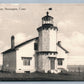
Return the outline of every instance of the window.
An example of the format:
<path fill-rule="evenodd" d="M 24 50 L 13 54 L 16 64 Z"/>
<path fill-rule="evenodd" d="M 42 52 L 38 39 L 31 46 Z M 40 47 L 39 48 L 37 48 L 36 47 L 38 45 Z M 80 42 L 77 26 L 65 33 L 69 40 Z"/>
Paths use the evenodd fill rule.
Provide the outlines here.
<path fill-rule="evenodd" d="M 65 59 L 59 58 L 58 61 L 58 65 L 63 65 L 63 60 Z"/>
<path fill-rule="evenodd" d="M 23 65 L 30 65 L 30 59 L 24 59 L 23 61 Z"/>
<path fill-rule="evenodd" d="M 38 43 L 34 43 L 34 50 L 38 50 Z"/>
<path fill-rule="evenodd" d="M 22 57 L 24 67 L 25 66 L 30 65 L 30 63 L 31 57 Z"/>

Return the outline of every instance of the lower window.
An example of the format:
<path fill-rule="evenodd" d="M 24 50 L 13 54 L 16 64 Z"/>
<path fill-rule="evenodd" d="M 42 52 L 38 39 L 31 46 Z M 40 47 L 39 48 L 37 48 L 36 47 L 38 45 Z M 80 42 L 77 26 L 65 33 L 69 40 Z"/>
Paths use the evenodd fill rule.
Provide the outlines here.
<path fill-rule="evenodd" d="M 65 59 L 59 58 L 58 61 L 58 65 L 63 65 L 63 60 Z"/>
<path fill-rule="evenodd" d="M 30 57 L 22 57 L 24 67 L 25 66 L 30 65 L 30 62 L 32 58 Z"/>

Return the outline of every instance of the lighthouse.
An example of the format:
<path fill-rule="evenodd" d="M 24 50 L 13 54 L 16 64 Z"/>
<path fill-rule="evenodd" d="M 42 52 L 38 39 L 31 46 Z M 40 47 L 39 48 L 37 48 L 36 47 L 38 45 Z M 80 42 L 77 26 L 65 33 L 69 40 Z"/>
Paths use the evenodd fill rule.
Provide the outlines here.
<path fill-rule="evenodd" d="M 3 53 L 3 69 L 1 70 L 6 71 L 20 73 L 24 73 L 28 72 L 32 73 L 33 72 L 41 72 L 48 73 L 48 72 L 57 74 L 58 73 L 59 73 L 65 70 L 68 71 L 67 64 L 68 60 L 67 62 L 67 56 L 69 52 L 70 51 L 68 51 L 62 46 L 61 41 L 58 41 L 57 39 L 57 35 L 58 29 L 55 25 L 54 27 L 53 21 L 54 23 L 53 19 L 55 19 L 51 16 L 50 16 L 49 12 L 46 12 L 46 14 L 43 18 L 42 16 L 42 24 L 41 26 L 37 28 L 38 33 L 38 37 L 33 38 L 17 45 L 14 45 L 14 39 L 15 39 L 13 35 L 11 38 L 11 48 L 1 53 Z"/>
<path fill-rule="evenodd" d="M 49 11 L 48 13 L 47 11 L 46 16 L 42 17 L 42 26 L 38 28 L 37 28 L 39 36 L 38 48 L 37 57 L 38 55 L 37 65 L 38 63 L 37 67 L 38 65 L 37 70 L 39 71 L 48 72 L 50 70 L 56 70 L 57 68 L 57 55 L 58 53 L 56 48 L 57 36 L 56 37 L 58 29 L 57 27 L 53 25 L 53 17 L 49 15 Z"/>

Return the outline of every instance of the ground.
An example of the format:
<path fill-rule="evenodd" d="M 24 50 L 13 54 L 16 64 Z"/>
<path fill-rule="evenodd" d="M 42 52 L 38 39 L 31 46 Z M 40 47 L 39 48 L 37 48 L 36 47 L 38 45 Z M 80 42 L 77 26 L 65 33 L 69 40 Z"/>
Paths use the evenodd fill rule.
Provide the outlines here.
<path fill-rule="evenodd" d="M 6 73 L 2 72 L 4 73 L 0 72 L 0 81 L 84 81 L 84 72 L 81 73 L 75 72 L 62 73 L 58 74 L 44 73 L 36 73 L 38 72 L 32 73 L 22 73 L 24 74 L 20 73 L 16 74 L 18 73 Z"/>

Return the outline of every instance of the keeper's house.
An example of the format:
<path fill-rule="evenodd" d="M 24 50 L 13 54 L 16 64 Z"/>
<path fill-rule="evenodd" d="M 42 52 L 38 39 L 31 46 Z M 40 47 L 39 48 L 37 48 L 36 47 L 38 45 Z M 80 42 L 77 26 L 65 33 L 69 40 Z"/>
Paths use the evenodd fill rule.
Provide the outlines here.
<path fill-rule="evenodd" d="M 49 71 L 53 73 L 57 73 L 63 69 L 67 70 L 67 54 L 69 53 L 66 49 L 61 46 L 61 41 L 57 41 L 57 35 L 58 29 L 57 27 L 53 25 L 53 17 L 49 16 L 49 14 L 47 11 L 47 15 L 42 18 L 42 27 L 41 25 L 38 29 L 37 27 L 38 35 L 38 37 L 28 40 L 16 46 L 13 44 L 15 43 L 14 40 L 14 36 L 11 37 L 11 48 L 1 53 L 3 53 L 3 66 L 2 70 L 5 71 L 20 73 L 31 72 L 40 71 L 38 72 L 43 72 L 47 73 Z"/>

